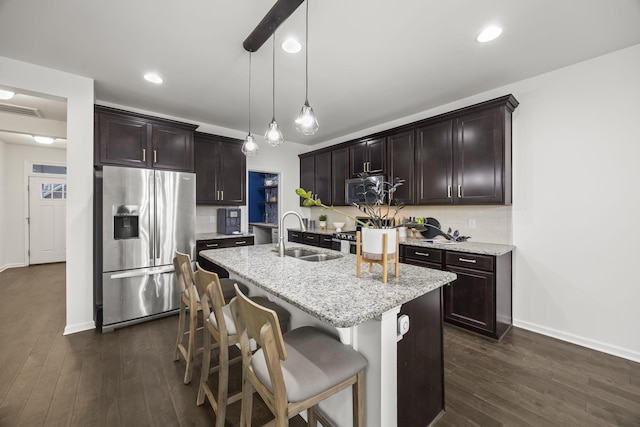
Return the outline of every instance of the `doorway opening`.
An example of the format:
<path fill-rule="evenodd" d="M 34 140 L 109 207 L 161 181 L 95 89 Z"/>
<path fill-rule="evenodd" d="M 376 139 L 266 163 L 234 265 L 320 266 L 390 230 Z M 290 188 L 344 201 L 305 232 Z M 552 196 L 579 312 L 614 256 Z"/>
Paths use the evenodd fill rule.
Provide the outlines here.
<path fill-rule="evenodd" d="M 277 242 L 278 234 L 279 202 L 279 198 L 278 189 L 280 181 L 280 174 L 276 172 L 264 171 L 249 171 L 248 176 L 248 213 L 249 231 L 253 233 L 255 237 L 255 244 L 273 243 Z"/>

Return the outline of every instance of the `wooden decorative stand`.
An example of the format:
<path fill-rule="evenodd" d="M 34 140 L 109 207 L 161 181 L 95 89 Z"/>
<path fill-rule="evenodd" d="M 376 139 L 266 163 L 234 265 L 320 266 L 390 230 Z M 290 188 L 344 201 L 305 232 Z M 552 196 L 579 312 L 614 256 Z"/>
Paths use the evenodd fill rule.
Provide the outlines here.
<path fill-rule="evenodd" d="M 377 264 L 382 265 L 382 280 L 386 285 L 389 264 L 391 263 L 395 264 L 395 277 L 399 277 L 399 234 L 396 229 L 396 246 L 395 257 L 390 259 L 388 258 L 387 237 L 386 233 L 382 236 L 383 240 L 383 250 L 382 259 L 378 260 L 365 258 L 362 254 L 361 233 L 359 230 L 356 234 L 356 253 L 357 259 L 356 276 L 361 278 L 361 263 L 369 263 L 369 272 L 373 272 L 373 264 Z"/>

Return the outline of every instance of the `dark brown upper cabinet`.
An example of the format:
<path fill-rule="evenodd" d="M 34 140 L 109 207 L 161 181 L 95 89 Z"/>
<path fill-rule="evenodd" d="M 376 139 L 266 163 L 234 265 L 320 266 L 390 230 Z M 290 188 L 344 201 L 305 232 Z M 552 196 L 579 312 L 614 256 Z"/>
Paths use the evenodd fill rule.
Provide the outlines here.
<path fill-rule="evenodd" d="M 332 203 L 331 196 L 331 152 L 330 151 L 308 156 L 300 156 L 300 187 L 307 191 L 311 191 L 314 196 L 319 198 L 325 204 L 329 205 Z M 304 199 L 300 199 L 301 206 Z"/>
<path fill-rule="evenodd" d="M 416 204 L 420 205 L 433 204 L 453 204 L 453 148 L 452 131 L 453 125 L 451 119 L 442 122 L 420 127 L 416 131 L 416 153 L 415 157 L 416 169 Z"/>
<path fill-rule="evenodd" d="M 453 165 L 454 183 L 454 198 L 458 204 L 511 204 L 511 136 L 510 127 L 508 139 L 505 130 L 505 112 L 503 107 L 499 107 L 470 114 L 457 118 L 455 122 L 453 153 L 454 159 Z"/>
<path fill-rule="evenodd" d="M 196 203 L 211 205 L 244 205 L 246 201 L 246 158 L 241 151 L 242 141 L 230 138 L 196 132 L 195 137 Z"/>
<path fill-rule="evenodd" d="M 511 138 L 511 113 L 519 103 L 511 95 L 443 115 L 439 120 L 431 120 L 416 129 L 416 203 L 420 205 L 456 204 L 461 205 L 501 204 L 508 205 L 512 203 Z"/>
<path fill-rule="evenodd" d="M 334 152 L 331 162 L 332 172 L 330 197 L 334 205 L 344 203 L 344 196 L 339 196 L 338 186 L 342 186 L 341 166 L 346 154 L 338 151 L 348 149 L 348 177 L 355 178 L 362 172 L 387 175 L 389 181 L 398 176 L 407 182 L 394 194 L 396 198 L 404 200 L 406 204 L 427 205 L 467 205 L 500 204 L 508 205 L 512 203 L 511 128 L 512 113 L 519 104 L 512 94 L 501 97 L 375 134 L 355 142 L 351 141 L 331 147 L 301 155 L 301 182 L 307 182 L 310 189 L 320 178 L 315 175 L 320 172 L 314 160 L 313 167 L 303 165 L 303 159 L 310 159 L 322 152 Z"/>
<path fill-rule="evenodd" d="M 94 165 L 110 165 L 194 172 L 194 159 L 193 136 L 196 125 L 162 119 L 101 106 L 95 106 L 95 112 Z"/>
<path fill-rule="evenodd" d="M 345 187 L 345 181 L 350 177 L 349 168 L 349 150 L 346 146 L 342 148 L 336 149 L 331 151 L 331 201 L 333 205 L 340 206 L 346 206 Z"/>
<path fill-rule="evenodd" d="M 376 174 L 386 174 L 386 137 L 363 140 L 349 145 L 350 169 L 350 174 L 351 178 L 357 178 L 360 173 L 365 172 L 371 175 Z"/>
<path fill-rule="evenodd" d="M 389 173 L 387 179 L 391 184 L 396 177 L 405 180 L 392 196 L 396 201 L 402 201 L 408 205 L 415 204 L 415 159 L 415 131 L 411 130 L 387 136 L 388 168 Z"/>

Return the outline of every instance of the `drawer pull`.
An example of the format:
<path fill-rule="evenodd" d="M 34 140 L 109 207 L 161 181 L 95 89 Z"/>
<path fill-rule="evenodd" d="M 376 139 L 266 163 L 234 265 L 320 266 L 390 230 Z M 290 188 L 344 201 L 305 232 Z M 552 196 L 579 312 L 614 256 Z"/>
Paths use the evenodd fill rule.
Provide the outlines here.
<path fill-rule="evenodd" d="M 312 240 L 315 238 L 312 236 L 307 236 L 307 239 Z"/>
<path fill-rule="evenodd" d="M 238 245 L 246 244 L 246 241 L 236 241 L 235 244 Z"/>
<path fill-rule="evenodd" d="M 219 245 L 218 243 L 214 243 L 212 244 L 208 244 L 205 246 L 209 248 L 218 247 Z"/>
<path fill-rule="evenodd" d="M 295 237 L 296 238 L 300 236 L 297 234 L 292 233 L 292 237 Z"/>
<path fill-rule="evenodd" d="M 429 253 L 417 252 L 414 253 L 417 255 L 419 255 L 428 257 L 429 255 Z"/>
<path fill-rule="evenodd" d="M 459 257 L 459 261 L 468 263 L 472 263 L 474 264 L 478 262 L 474 259 L 460 258 Z"/>

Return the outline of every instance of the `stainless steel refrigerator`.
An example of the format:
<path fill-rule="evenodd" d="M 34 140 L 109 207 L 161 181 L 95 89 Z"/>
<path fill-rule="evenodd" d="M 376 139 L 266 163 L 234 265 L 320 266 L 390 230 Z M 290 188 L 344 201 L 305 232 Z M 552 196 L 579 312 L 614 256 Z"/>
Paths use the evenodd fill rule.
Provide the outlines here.
<path fill-rule="evenodd" d="M 96 323 L 101 324 L 103 333 L 117 328 L 174 313 L 179 307 L 180 292 L 173 266 L 173 258 L 176 250 L 188 254 L 195 260 L 195 174 L 189 173 L 132 168 L 105 166 L 95 172 L 94 273 L 94 291 Z"/>

